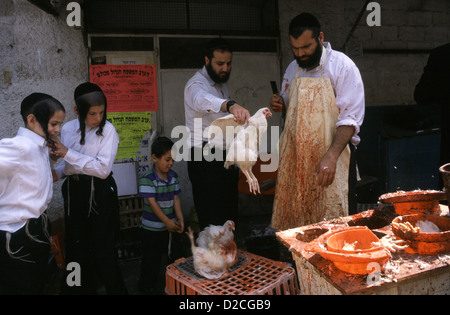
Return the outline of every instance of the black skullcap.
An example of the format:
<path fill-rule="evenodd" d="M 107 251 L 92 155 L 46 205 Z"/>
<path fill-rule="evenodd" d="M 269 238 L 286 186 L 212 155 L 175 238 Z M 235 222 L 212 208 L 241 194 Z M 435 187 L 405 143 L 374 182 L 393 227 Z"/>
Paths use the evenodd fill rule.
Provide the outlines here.
<path fill-rule="evenodd" d="M 311 29 L 309 30 L 315 29 L 320 31 L 321 27 L 321 25 L 318 19 L 313 15 L 309 13 L 305 12 L 298 15 L 290 22 L 289 29 L 289 34 L 294 36 L 296 39 L 302 32 L 302 30 L 307 29 Z"/>
<path fill-rule="evenodd" d="M 291 21 L 291 25 L 295 26 L 296 27 L 310 27 L 321 28 L 320 22 L 319 21 L 315 16 L 310 13 L 306 12 L 305 12 L 298 15 Z"/>
<path fill-rule="evenodd" d="M 20 113 L 24 121 L 25 122 L 26 122 L 26 118 L 31 112 L 34 105 L 43 100 L 48 99 L 53 99 L 53 97 L 47 94 L 35 92 L 24 98 L 22 102 L 21 101 L 21 106 Z"/>
<path fill-rule="evenodd" d="M 24 98 L 21 104 L 21 107 L 22 109 L 27 108 L 31 108 L 32 106 L 40 101 L 45 100 L 43 99 L 53 98 L 53 97 L 47 94 L 43 93 L 39 93 L 35 92 Z"/>
<path fill-rule="evenodd" d="M 102 119 L 99 127 L 96 132 L 97 135 L 102 135 L 103 129 L 105 125 L 106 121 L 107 103 L 106 97 L 101 88 L 96 84 L 89 82 L 85 82 L 79 85 L 78 85 L 74 92 L 74 97 L 77 108 L 78 120 L 79 120 L 81 133 L 80 144 L 83 145 L 85 144 L 85 128 L 86 130 L 85 120 L 89 111 L 92 106 L 104 106 L 104 111 Z"/>
<path fill-rule="evenodd" d="M 33 114 L 41 126 L 48 138 L 47 126 L 50 118 L 56 111 L 61 111 L 65 112 L 64 106 L 57 100 L 53 97 L 47 94 L 41 93 L 33 93 L 22 100 L 20 113 L 26 126 L 27 124 L 27 119 L 28 115 Z"/>
<path fill-rule="evenodd" d="M 76 100 L 79 96 L 87 94 L 93 92 L 99 92 L 103 93 L 100 87 L 96 84 L 90 82 L 86 82 L 81 84 L 75 89 L 74 94 L 74 99 Z"/>
<path fill-rule="evenodd" d="M 206 45 L 205 56 L 207 56 L 210 60 L 214 56 L 214 52 L 215 50 L 233 52 L 231 47 L 229 43 L 223 38 L 212 38 Z"/>
<path fill-rule="evenodd" d="M 212 38 L 207 44 L 207 49 L 217 49 L 222 48 L 231 49 L 229 43 L 223 38 Z"/>

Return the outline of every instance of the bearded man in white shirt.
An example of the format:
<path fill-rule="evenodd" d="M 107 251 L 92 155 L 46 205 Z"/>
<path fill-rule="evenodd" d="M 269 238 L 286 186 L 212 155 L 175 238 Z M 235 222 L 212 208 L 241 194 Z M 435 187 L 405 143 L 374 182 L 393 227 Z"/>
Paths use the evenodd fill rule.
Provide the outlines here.
<path fill-rule="evenodd" d="M 358 135 L 363 121 L 365 108 L 364 87 L 360 73 L 353 61 L 344 54 L 332 49 L 330 43 L 325 42 L 320 23 L 316 17 L 308 13 L 302 13 L 292 20 L 289 27 L 289 37 L 295 60 L 288 67 L 283 78 L 281 93 L 270 98 L 270 106 L 276 112 L 285 112 L 286 120 L 279 146 L 280 159 L 272 220 L 272 227 L 276 229 L 286 229 L 306 225 L 349 214 L 349 202 L 352 204 L 350 212 L 356 212 L 355 188 L 356 182 L 356 164 L 353 159 L 351 164 L 351 153 L 361 141 Z"/>
<path fill-rule="evenodd" d="M 189 129 L 191 134 L 191 157 L 188 163 L 188 173 L 192 185 L 194 202 L 199 223 L 201 230 L 210 224 L 222 225 L 228 220 L 236 220 L 238 215 L 238 188 L 239 170 L 236 168 L 224 169 L 225 152 L 220 152 L 215 148 L 214 156 L 223 156 L 222 160 L 207 161 L 203 156 L 203 148 L 208 140 L 203 134 L 204 129 L 210 125 L 215 119 L 231 114 L 235 116 L 237 122 L 244 123 L 250 118 L 250 112 L 230 98 L 226 84 L 231 71 L 232 55 L 232 49 L 223 38 L 210 40 L 205 55 L 205 66 L 200 70 L 187 82 L 184 92 L 184 100 L 186 125 Z"/>

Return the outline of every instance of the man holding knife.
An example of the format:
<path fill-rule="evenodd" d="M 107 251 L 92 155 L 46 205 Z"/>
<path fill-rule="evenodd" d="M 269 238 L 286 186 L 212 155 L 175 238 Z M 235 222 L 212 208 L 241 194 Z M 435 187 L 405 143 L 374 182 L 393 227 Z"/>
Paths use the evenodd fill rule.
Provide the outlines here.
<path fill-rule="evenodd" d="M 280 159 L 272 220 L 272 227 L 281 230 L 310 224 L 335 217 L 349 215 L 349 178 L 351 178 L 352 186 L 356 185 L 356 165 L 350 166 L 350 153 L 360 142 L 358 135 L 364 116 L 365 105 L 363 84 L 360 73 L 353 61 L 343 54 L 332 49 L 330 43 L 324 41 L 324 34 L 316 17 L 308 13 L 302 13 L 292 20 L 289 27 L 289 34 L 291 46 L 295 59 L 288 67 L 284 76 L 280 95 L 274 95 L 270 101 L 271 108 L 276 112 L 286 111 L 285 126 L 280 138 L 279 149 Z M 353 212 L 357 203 L 353 202 Z"/>

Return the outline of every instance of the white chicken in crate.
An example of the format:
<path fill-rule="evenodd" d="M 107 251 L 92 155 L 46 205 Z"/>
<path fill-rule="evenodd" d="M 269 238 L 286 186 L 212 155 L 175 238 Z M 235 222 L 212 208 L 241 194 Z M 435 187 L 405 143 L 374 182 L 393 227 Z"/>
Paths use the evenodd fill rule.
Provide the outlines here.
<path fill-rule="evenodd" d="M 192 229 L 189 227 L 187 235 L 188 234 L 191 244 L 191 248 L 193 256 L 193 263 L 195 271 L 202 276 L 208 279 L 218 279 L 224 276 L 228 273 L 229 268 L 236 264 L 237 260 L 237 247 L 234 240 L 234 233 L 235 225 L 233 221 L 229 220 L 222 226 L 210 225 L 200 232 L 195 245 L 194 237 Z"/>
<path fill-rule="evenodd" d="M 272 114 L 268 107 L 259 109 L 248 121 L 247 124 L 243 125 L 236 122 L 232 114 L 220 118 L 213 121 L 206 131 L 208 135 L 210 147 L 214 147 L 223 148 L 223 139 L 217 137 L 217 128 L 220 128 L 222 135 L 228 136 L 227 127 L 232 127 L 234 136 L 233 140 L 229 144 L 226 140 L 228 151 L 224 167 L 228 169 L 231 165 L 237 165 L 246 177 L 250 192 L 254 194 L 260 193 L 260 189 L 258 181 L 252 171 L 252 168 L 258 159 L 259 153 L 260 140 L 262 136 L 267 130 L 268 125 L 267 120 Z M 216 133 L 216 138 L 211 136 Z"/>

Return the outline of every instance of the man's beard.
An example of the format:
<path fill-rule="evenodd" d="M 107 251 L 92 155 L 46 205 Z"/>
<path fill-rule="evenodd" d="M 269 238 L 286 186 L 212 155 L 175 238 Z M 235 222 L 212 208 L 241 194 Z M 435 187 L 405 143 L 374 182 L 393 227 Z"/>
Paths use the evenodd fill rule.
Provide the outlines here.
<path fill-rule="evenodd" d="M 219 76 L 213 69 L 211 65 L 211 63 L 210 63 L 205 66 L 208 74 L 213 81 L 218 84 L 226 83 L 228 80 L 230 76 L 231 71 L 227 73 L 224 77 Z"/>
<path fill-rule="evenodd" d="M 318 65 L 319 65 L 320 59 L 322 55 L 322 46 L 318 40 L 318 44 L 315 50 L 312 55 L 308 55 L 309 58 L 306 60 L 301 60 L 301 58 L 297 56 L 294 56 L 299 66 L 300 67 L 306 69 L 310 69 Z"/>

